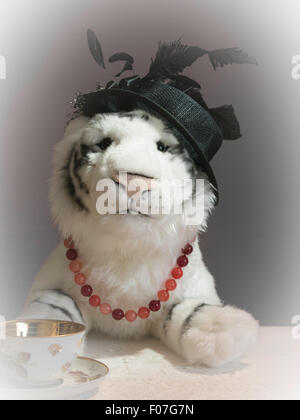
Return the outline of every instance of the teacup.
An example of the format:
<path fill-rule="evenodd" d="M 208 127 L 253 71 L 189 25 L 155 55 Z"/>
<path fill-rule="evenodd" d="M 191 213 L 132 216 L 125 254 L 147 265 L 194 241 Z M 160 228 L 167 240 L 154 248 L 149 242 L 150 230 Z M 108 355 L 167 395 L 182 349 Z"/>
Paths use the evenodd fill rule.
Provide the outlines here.
<path fill-rule="evenodd" d="M 70 369 L 72 362 L 76 357 L 83 340 L 85 332 L 85 326 L 73 322 L 53 320 L 15 320 L 1 324 L 0 351 L 0 365 L 2 372 L 4 372 L 8 378 L 31 385 L 41 386 L 45 386 L 57 381 Z"/>

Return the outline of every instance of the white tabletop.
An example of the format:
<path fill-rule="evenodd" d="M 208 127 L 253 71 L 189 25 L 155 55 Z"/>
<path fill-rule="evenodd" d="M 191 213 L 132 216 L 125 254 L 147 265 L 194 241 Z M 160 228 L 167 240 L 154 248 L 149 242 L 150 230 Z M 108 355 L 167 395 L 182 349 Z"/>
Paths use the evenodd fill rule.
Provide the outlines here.
<path fill-rule="evenodd" d="M 95 358 L 107 364 L 110 369 L 110 373 L 100 385 L 98 392 L 92 399 L 124 400 L 131 399 L 165 399 L 169 400 L 188 399 L 195 399 L 199 400 L 214 399 L 300 399 L 300 340 L 293 339 L 291 328 L 266 327 L 261 328 L 260 341 L 254 350 L 240 362 L 222 369 L 215 370 L 195 367 L 190 367 L 178 357 L 168 350 L 157 340 L 150 338 L 139 341 L 120 341 L 94 334 L 90 335 L 88 339 L 86 352 L 89 357 Z"/>

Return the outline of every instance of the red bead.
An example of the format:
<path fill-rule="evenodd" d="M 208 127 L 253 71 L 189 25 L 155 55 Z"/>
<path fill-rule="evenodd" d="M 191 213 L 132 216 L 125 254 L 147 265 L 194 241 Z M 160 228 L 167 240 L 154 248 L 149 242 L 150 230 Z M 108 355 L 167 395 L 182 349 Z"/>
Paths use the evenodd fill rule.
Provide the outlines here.
<path fill-rule="evenodd" d="M 107 303 L 102 303 L 104 304 L 100 304 L 100 312 L 105 315 L 107 315 L 111 313 L 112 313 L 112 309 L 110 305 Z"/>
<path fill-rule="evenodd" d="M 156 312 L 160 310 L 161 306 L 160 301 L 156 300 L 154 300 L 149 303 L 149 307 L 152 312 Z"/>
<path fill-rule="evenodd" d="M 80 263 L 76 260 L 75 260 L 70 263 L 69 268 L 71 272 L 76 273 L 80 272 L 80 271 L 82 267 Z"/>
<path fill-rule="evenodd" d="M 88 297 L 92 296 L 93 290 L 91 286 L 87 285 L 86 285 L 82 287 L 81 292 L 84 297 Z"/>
<path fill-rule="evenodd" d="M 66 239 L 65 238 L 64 245 L 66 248 L 72 248 L 74 247 L 74 243 L 71 237 L 70 237 Z"/>
<path fill-rule="evenodd" d="M 117 309 L 113 311 L 112 314 L 112 315 L 115 320 L 119 320 L 123 319 L 125 315 L 122 309 Z"/>
<path fill-rule="evenodd" d="M 137 316 L 136 312 L 132 310 L 128 310 L 125 315 L 125 317 L 128 322 L 132 322 L 136 320 Z"/>
<path fill-rule="evenodd" d="M 141 307 L 138 312 L 138 316 L 142 319 L 144 319 L 148 318 L 150 314 L 150 310 L 146 307 Z"/>
<path fill-rule="evenodd" d="M 93 307 L 96 307 L 100 305 L 101 301 L 100 297 L 96 295 L 92 295 L 94 296 L 91 296 L 89 300 L 89 304 Z"/>
<path fill-rule="evenodd" d="M 74 249 L 69 249 L 66 254 L 67 258 L 72 261 L 77 259 L 78 255 L 76 250 Z"/>
<path fill-rule="evenodd" d="M 76 284 L 81 286 L 85 284 L 86 282 L 86 277 L 83 273 L 79 273 L 75 275 L 74 280 Z"/>
<path fill-rule="evenodd" d="M 166 290 L 160 290 L 158 293 L 158 297 L 161 302 L 165 302 L 169 300 L 169 292 Z"/>
<path fill-rule="evenodd" d="M 179 257 L 178 256 L 177 263 L 179 267 L 183 267 L 187 266 L 189 261 L 187 256 L 185 255 L 183 255 Z"/>
<path fill-rule="evenodd" d="M 192 253 L 193 251 L 193 246 L 191 244 L 187 244 L 182 250 L 183 254 L 188 255 Z"/>
<path fill-rule="evenodd" d="M 167 290 L 172 291 L 176 289 L 177 288 L 177 284 L 176 280 L 172 279 L 170 279 L 166 281 L 165 285 Z"/>
<path fill-rule="evenodd" d="M 175 277 L 173 278 L 178 279 L 182 277 L 183 276 L 183 272 L 181 268 L 179 267 L 175 267 L 172 271 L 172 277 Z"/>

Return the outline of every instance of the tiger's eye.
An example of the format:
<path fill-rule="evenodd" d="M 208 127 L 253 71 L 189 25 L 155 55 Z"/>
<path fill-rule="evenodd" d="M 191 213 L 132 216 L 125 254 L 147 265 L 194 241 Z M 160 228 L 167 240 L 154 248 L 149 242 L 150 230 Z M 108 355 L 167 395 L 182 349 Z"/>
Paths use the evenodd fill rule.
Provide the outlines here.
<path fill-rule="evenodd" d="M 113 142 L 113 141 L 110 137 L 106 137 L 108 138 L 104 138 L 100 143 L 99 141 L 98 145 L 102 151 L 105 151 Z"/>
<path fill-rule="evenodd" d="M 158 141 L 157 144 L 157 149 L 162 152 L 163 152 L 163 153 L 167 151 L 169 147 L 165 145 L 162 141 Z"/>

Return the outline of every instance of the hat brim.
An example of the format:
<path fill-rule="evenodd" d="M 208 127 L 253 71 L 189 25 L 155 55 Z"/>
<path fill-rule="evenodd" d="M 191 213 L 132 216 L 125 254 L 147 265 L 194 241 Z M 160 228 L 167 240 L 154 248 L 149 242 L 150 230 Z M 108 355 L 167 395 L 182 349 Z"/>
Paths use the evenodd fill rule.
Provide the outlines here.
<path fill-rule="evenodd" d="M 137 103 L 140 102 L 158 113 L 174 126 L 187 142 L 185 146 L 192 149 L 197 157 L 197 160 L 193 159 L 197 167 L 199 167 L 207 174 L 209 182 L 213 186 L 216 199 L 215 204 L 216 206 L 219 200 L 218 185 L 213 171 L 209 163 L 195 139 L 181 123 L 169 112 L 164 108 L 150 99 L 136 92 L 130 90 L 114 88 L 109 89 L 105 89 L 80 95 L 84 99 L 80 108 L 82 114 L 91 118 L 98 113 L 125 111 L 129 111 L 138 106 Z"/>

